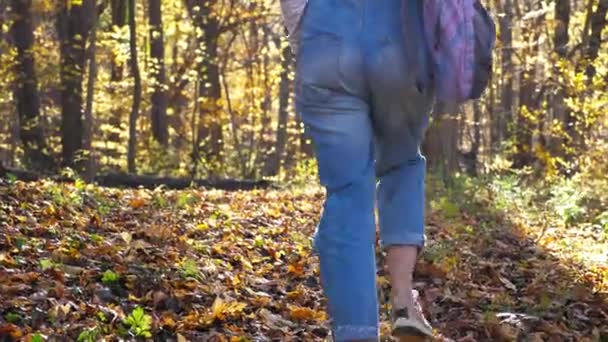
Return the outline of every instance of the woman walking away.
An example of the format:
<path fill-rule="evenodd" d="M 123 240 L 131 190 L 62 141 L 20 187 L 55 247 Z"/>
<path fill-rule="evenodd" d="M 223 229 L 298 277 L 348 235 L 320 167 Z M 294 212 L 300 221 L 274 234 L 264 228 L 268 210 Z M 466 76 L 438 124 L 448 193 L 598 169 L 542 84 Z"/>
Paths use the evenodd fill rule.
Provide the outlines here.
<path fill-rule="evenodd" d="M 328 192 L 323 213 L 314 238 L 314 247 L 320 258 L 321 283 L 328 302 L 328 310 L 332 323 L 332 335 L 336 341 L 378 341 L 378 304 L 376 287 L 375 238 L 375 207 L 377 195 L 381 243 L 387 250 L 387 260 L 392 288 L 392 329 L 394 335 L 432 336 L 432 329 L 416 305 L 413 297 L 412 278 L 417 256 L 424 244 L 424 194 L 425 160 L 419 151 L 433 101 L 433 92 L 428 89 L 420 89 L 407 57 L 408 39 L 403 37 L 402 0 L 309 0 L 305 7 L 306 0 L 283 0 L 283 12 L 296 54 L 296 108 L 314 145 L 321 182 Z"/>
<path fill-rule="evenodd" d="M 416 260 L 425 242 L 424 225 L 424 194 L 425 160 L 419 151 L 434 100 L 461 102 L 479 97 L 490 80 L 495 32 L 493 21 L 478 0 L 281 0 L 283 15 L 296 56 L 296 108 L 314 145 L 321 182 L 327 193 L 323 213 L 314 237 L 314 248 L 320 259 L 321 284 L 328 301 L 328 310 L 332 323 L 332 335 L 336 341 L 378 341 L 378 307 L 376 287 L 375 234 L 375 210 L 377 205 L 381 244 L 387 251 L 387 265 L 390 273 L 393 335 L 402 337 L 432 337 L 432 329 L 416 303 L 412 282 Z"/>

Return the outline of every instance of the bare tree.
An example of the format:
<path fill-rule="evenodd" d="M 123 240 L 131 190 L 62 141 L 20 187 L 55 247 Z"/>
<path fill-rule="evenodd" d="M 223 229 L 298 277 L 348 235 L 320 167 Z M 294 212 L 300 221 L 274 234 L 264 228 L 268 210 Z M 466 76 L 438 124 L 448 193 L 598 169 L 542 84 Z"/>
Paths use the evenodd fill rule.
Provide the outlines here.
<path fill-rule="evenodd" d="M 268 171 L 268 175 L 277 175 L 280 171 L 281 165 L 282 165 L 287 143 L 287 124 L 290 95 L 291 82 L 290 75 L 293 59 L 292 53 L 289 46 L 285 45 L 282 49 L 281 68 L 279 88 L 279 99 L 278 118 L 276 132 L 275 146 L 273 155 L 269 158 Z M 281 46 L 281 39 L 276 39 L 275 44 L 277 47 Z"/>
<path fill-rule="evenodd" d="M 201 101 L 199 108 L 199 117 L 195 144 L 194 145 L 193 158 L 198 160 L 201 156 L 200 149 L 204 148 L 206 159 L 216 160 L 220 159 L 222 144 L 222 127 L 219 118 L 219 108 L 218 103 L 221 98 L 221 89 L 220 74 L 218 62 L 219 57 L 218 42 L 220 31 L 220 24 L 212 9 L 216 1 L 200 0 L 185 0 L 191 18 L 194 24 L 199 30 L 197 37 L 197 57 L 199 61 L 196 67 L 199 83 L 197 101 Z"/>
<path fill-rule="evenodd" d="M 167 112 L 168 100 L 166 88 L 166 77 L 164 53 L 164 35 L 161 5 L 161 0 L 149 0 L 150 50 L 152 76 L 154 79 L 154 89 L 151 100 L 151 117 L 153 137 L 165 147 L 168 143 L 168 131 Z"/>
<path fill-rule="evenodd" d="M 48 169 L 52 164 L 52 159 L 49 157 L 40 119 L 40 99 L 33 52 L 34 39 L 31 8 L 32 0 L 13 0 L 12 5 L 15 17 L 12 29 L 13 37 L 17 52 L 16 61 L 16 75 L 14 96 L 20 123 L 20 138 L 24 147 L 26 164 L 35 169 Z"/>
<path fill-rule="evenodd" d="M 93 137 L 93 109 L 95 88 L 95 84 L 97 73 L 96 46 L 97 42 L 97 20 L 98 22 L 97 10 L 94 10 L 92 14 L 92 20 L 93 24 L 91 30 L 89 46 L 87 55 L 88 55 L 89 66 L 88 75 L 86 102 L 84 114 L 83 148 L 86 154 L 84 157 L 84 179 L 89 182 L 93 180 L 96 172 L 94 154 L 92 145 Z"/>
<path fill-rule="evenodd" d="M 57 19 L 59 36 L 61 41 L 61 80 L 62 118 L 61 135 L 63 163 L 67 166 L 76 166 L 75 161 L 76 153 L 82 149 L 83 131 L 82 86 L 86 56 L 85 51 L 85 42 L 87 41 L 91 26 L 91 15 L 95 9 L 93 0 L 83 0 L 81 3 L 70 1 L 64 3 Z"/>
<path fill-rule="evenodd" d="M 128 20 L 130 36 L 130 66 L 134 81 L 133 98 L 132 106 L 129 118 L 129 130 L 128 153 L 128 170 L 131 174 L 136 172 L 136 162 L 135 164 L 137 141 L 137 122 L 141 100 L 142 92 L 141 78 L 139 68 L 137 53 L 136 13 L 136 7 L 135 0 L 127 0 L 128 10 Z"/>

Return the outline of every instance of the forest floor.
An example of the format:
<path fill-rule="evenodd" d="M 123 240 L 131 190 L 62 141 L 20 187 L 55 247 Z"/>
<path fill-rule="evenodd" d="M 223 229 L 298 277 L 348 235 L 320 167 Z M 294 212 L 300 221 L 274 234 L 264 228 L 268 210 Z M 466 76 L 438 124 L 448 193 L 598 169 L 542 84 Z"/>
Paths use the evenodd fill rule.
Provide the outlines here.
<path fill-rule="evenodd" d="M 321 208 L 324 192 L 314 187 L 296 189 L 231 192 L 208 190 L 124 190 L 103 188 L 78 182 L 67 185 L 44 181 L 33 183 L 0 180 L 0 341 L 83 341 L 149 339 L 160 341 L 323 341 L 328 333 L 324 300 L 319 286 L 317 258 L 312 256 L 310 239 Z M 427 316 L 436 329 L 436 341 L 608 341 L 608 266 L 592 257 L 607 250 L 606 239 L 579 231 L 528 226 L 485 202 L 452 203 L 431 193 L 428 214 L 428 245 L 417 269 L 417 284 Z M 380 301 L 385 304 L 389 290 L 385 270 L 379 267 Z M 387 340 L 387 323 L 382 324 L 383 340 Z M 384 321 L 389 307 L 383 304 L 381 309 Z"/>

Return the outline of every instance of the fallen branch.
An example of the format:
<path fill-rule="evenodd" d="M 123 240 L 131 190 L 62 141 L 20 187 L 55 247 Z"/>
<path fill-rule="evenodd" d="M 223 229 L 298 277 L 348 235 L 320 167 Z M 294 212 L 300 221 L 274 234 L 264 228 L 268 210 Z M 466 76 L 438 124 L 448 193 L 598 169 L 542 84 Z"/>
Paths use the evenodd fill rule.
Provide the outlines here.
<path fill-rule="evenodd" d="M 96 176 L 93 182 L 101 186 L 123 188 L 136 188 L 141 187 L 150 189 L 162 186 L 172 189 L 184 189 L 192 186 L 210 188 L 233 191 L 236 190 L 247 190 L 268 188 L 273 186 L 272 182 L 265 180 L 245 180 L 223 179 L 213 180 L 166 177 L 139 175 L 124 173 L 110 173 L 102 175 Z M 51 176 L 40 174 L 34 172 L 6 167 L 0 164 L 0 178 L 6 178 L 13 177 L 19 180 L 29 182 L 44 179 L 48 179 L 59 182 L 74 182 L 73 178 L 62 176 Z"/>
<path fill-rule="evenodd" d="M 264 180 L 252 181 L 254 180 L 237 180 L 227 179 L 215 180 L 193 179 L 139 175 L 128 174 L 124 173 L 112 173 L 95 177 L 95 181 L 100 185 L 110 187 L 135 187 L 154 188 L 162 185 L 172 189 L 183 189 L 192 186 L 212 188 L 227 190 L 250 190 L 260 188 L 267 188 L 273 185 L 271 182 Z"/>

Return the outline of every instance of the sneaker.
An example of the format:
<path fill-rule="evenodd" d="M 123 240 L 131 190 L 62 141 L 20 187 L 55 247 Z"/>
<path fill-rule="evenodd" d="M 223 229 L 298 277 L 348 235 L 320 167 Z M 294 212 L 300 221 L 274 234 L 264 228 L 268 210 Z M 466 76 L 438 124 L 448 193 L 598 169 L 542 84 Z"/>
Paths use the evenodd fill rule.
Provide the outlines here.
<path fill-rule="evenodd" d="M 393 310 L 392 315 L 392 335 L 395 337 L 432 337 L 433 333 L 431 325 L 424 317 L 416 297 L 417 293 L 414 294 L 415 303 L 417 303 L 417 308 L 418 314 L 413 314 L 408 311 L 408 308 L 402 308 Z"/>

